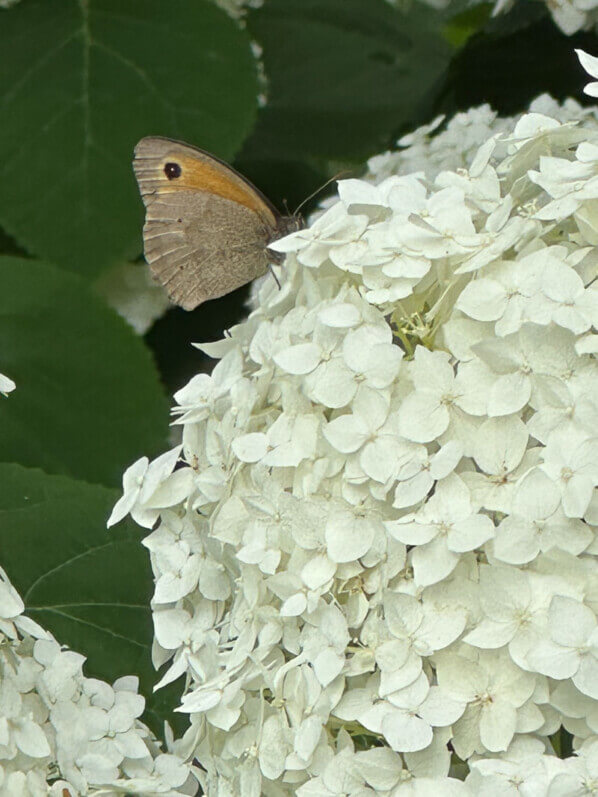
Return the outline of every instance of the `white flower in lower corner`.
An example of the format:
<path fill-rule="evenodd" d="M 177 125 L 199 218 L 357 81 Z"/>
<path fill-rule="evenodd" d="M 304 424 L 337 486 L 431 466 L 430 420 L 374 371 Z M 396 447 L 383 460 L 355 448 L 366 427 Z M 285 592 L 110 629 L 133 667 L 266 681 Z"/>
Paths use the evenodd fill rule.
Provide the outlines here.
<path fill-rule="evenodd" d="M 2 687 L 0 691 L 0 791 L 1 795 L 25 794 L 61 797 L 65 794 L 103 794 L 121 792 L 144 794 L 195 794 L 198 788 L 193 768 L 170 750 L 163 754 L 157 741 L 146 726 L 138 720 L 145 707 L 145 700 L 138 692 L 138 678 L 122 677 L 112 685 L 98 679 L 86 678 L 83 673 L 84 657 L 60 646 L 53 637 L 23 615 L 23 601 L 15 601 L 15 594 L 4 572 L 0 570 L 1 585 L 9 590 L 10 601 L 4 600 L 12 625 L 0 619 L 0 668 L 2 672 Z M 145 774 L 141 781 L 135 780 L 142 770 Z M 171 733 L 169 745 L 176 747 Z"/>
<path fill-rule="evenodd" d="M 0 373 L 0 394 L 5 396 L 16 388 L 15 382 L 11 379 L 3 374 Z"/>

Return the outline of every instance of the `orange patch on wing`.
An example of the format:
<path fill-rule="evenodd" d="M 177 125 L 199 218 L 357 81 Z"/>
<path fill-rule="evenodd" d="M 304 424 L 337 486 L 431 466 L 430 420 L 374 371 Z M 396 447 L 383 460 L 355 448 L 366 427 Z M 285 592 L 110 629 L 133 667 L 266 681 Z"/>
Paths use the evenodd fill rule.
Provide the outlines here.
<path fill-rule="evenodd" d="M 261 215 L 265 214 L 271 218 L 272 212 L 259 196 L 249 188 L 229 180 L 209 164 L 200 161 L 192 157 L 177 155 L 172 156 L 172 161 L 178 163 L 181 167 L 181 176 L 169 181 L 165 176 L 157 193 L 169 193 L 187 189 L 205 191 L 225 198 L 240 204 Z M 163 163 L 169 162 L 168 156 Z"/>

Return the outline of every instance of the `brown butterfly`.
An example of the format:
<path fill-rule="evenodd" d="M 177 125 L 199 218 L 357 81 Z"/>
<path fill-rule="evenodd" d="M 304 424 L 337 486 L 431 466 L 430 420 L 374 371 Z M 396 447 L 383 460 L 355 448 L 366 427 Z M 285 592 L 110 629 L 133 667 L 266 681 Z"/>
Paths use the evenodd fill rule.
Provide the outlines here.
<path fill-rule="evenodd" d="M 145 137 L 136 145 L 133 165 L 135 174 L 146 209 L 146 217 L 143 232 L 145 257 L 155 278 L 165 287 L 172 301 L 187 310 L 192 310 L 204 301 L 221 296 L 264 274 L 272 263 L 280 263 L 281 255 L 267 249 L 270 243 L 304 226 L 300 215 L 282 216 L 262 193 L 231 167 L 207 152 L 184 143 L 161 137 Z"/>

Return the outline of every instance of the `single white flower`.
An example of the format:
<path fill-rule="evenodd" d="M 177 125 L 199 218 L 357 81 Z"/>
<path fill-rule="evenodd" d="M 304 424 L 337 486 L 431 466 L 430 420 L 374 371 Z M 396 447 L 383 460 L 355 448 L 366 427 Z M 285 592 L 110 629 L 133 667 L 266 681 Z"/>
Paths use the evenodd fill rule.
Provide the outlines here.
<path fill-rule="evenodd" d="M 3 374 L 0 374 L 0 394 L 5 395 L 5 396 L 16 388 L 15 382 L 11 379 Z"/>
<path fill-rule="evenodd" d="M 544 638 L 529 655 L 528 659 L 538 671 L 557 679 L 571 678 L 574 685 L 583 693 L 594 699 L 598 699 L 598 621 L 594 612 L 582 603 L 572 598 L 556 594 L 552 599 L 548 613 L 548 624 L 549 638 Z"/>
<path fill-rule="evenodd" d="M 406 544 L 415 546 L 411 555 L 416 582 L 423 586 L 436 583 L 450 574 L 457 565 L 460 553 L 473 550 L 491 539 L 494 533 L 494 525 L 489 517 L 475 512 L 467 486 L 456 474 L 452 474 L 439 483 L 435 493 L 418 512 L 406 515 L 395 521 L 387 521 L 385 525 L 391 535 L 396 539 Z"/>
<path fill-rule="evenodd" d="M 438 654 L 437 676 L 439 685 L 454 699 L 468 704 L 463 717 L 455 724 L 453 745 L 460 758 L 467 758 L 474 752 L 499 752 L 507 749 L 516 731 L 518 713 L 531 697 L 535 687 L 534 676 L 521 670 L 513 664 L 507 654 L 498 654 L 483 650 L 476 661 L 453 653 Z"/>

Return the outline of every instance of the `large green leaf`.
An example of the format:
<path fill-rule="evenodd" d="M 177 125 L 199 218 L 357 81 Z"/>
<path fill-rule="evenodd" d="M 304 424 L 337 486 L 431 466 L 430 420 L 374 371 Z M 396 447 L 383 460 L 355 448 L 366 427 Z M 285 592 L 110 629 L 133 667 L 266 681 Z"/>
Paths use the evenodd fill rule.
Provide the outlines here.
<path fill-rule="evenodd" d="M 168 420 L 167 403 L 150 355 L 143 343 L 121 319 L 97 298 L 80 278 L 46 264 L 14 257 L 0 257 L 0 370 L 16 380 L 17 388 L 0 406 L 0 461 L 15 462 L 100 483 L 119 484 L 124 467 L 142 454 L 153 455 L 166 447 Z"/>
<path fill-rule="evenodd" d="M 439 11 L 414 2 L 405 14 L 383 0 L 266 0 L 264 6 L 248 15 L 248 26 L 263 50 L 263 59 L 269 82 L 267 105 L 260 111 L 256 128 L 243 153 L 244 159 L 257 159 L 266 155 L 288 158 L 314 156 L 336 159 L 361 159 L 387 146 L 394 131 L 416 120 L 430 88 L 445 71 L 452 49 L 441 34 L 443 18 Z"/>
<path fill-rule="evenodd" d="M 88 657 L 85 674 L 111 681 L 123 675 L 134 674 L 140 676 L 141 690 L 148 696 L 157 677 L 151 664 L 152 624 L 149 603 L 152 592 L 152 577 L 147 551 L 140 545 L 141 535 L 132 522 L 126 521 L 110 531 L 106 531 L 106 519 L 119 495 L 117 491 L 9 464 L 0 464 L 0 563 L 25 602 L 27 614 L 56 636 L 57 640 Z M 177 699 L 168 702 L 160 696 L 160 714 L 166 717 Z M 149 710 L 155 716 L 157 702 L 152 699 Z"/>
<path fill-rule="evenodd" d="M 257 91 L 255 66 L 248 36 L 225 13 L 206 0 L 25 0 L 1 18 L 0 31 L 0 221 L 31 252 L 89 276 L 120 255 L 136 255 L 141 249 L 140 237 L 142 213 L 131 170 L 132 149 L 143 135 L 161 135 L 184 139 L 230 159 L 253 124 Z"/>

